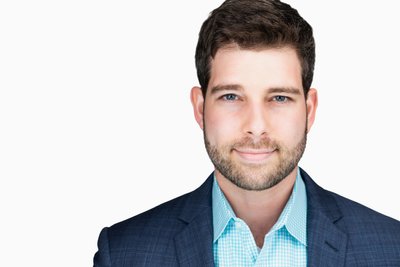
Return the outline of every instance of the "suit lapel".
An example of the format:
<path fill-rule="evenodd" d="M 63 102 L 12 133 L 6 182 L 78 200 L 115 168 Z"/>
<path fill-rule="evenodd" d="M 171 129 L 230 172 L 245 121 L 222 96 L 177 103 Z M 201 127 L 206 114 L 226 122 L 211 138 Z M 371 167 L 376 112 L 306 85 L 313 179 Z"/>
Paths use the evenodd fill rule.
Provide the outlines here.
<path fill-rule="evenodd" d="M 213 177 L 211 174 L 210 176 L 203 185 L 189 195 L 186 203 L 179 218 L 181 220 L 187 224 L 180 233 L 175 238 L 175 245 L 180 266 L 214 266 L 212 250 L 213 243 L 212 238 L 213 231 L 212 226 L 212 203 L 211 197 Z"/>
<path fill-rule="evenodd" d="M 344 262 L 346 253 L 347 239 L 347 235 L 337 228 L 335 224 L 322 213 L 314 212 L 316 213 L 309 213 L 310 217 L 307 228 L 308 236 L 307 246 L 308 258 L 308 266 L 330 266 L 335 267 L 344 266 Z"/>
<path fill-rule="evenodd" d="M 331 193 L 326 191 L 317 185 L 306 172 L 301 169 L 301 174 L 306 185 L 307 195 L 307 260 L 307 266 L 314 267 L 314 266 L 339 267 L 344 266 L 347 246 L 347 235 L 338 227 L 341 222 L 342 215 Z M 175 245 L 180 266 L 214 266 L 212 247 L 212 236 L 213 232 L 212 225 L 212 210 L 211 197 L 213 177 L 211 174 L 203 185 L 189 195 L 186 203 L 179 218 L 186 224 L 183 229 L 175 238 Z"/>
<path fill-rule="evenodd" d="M 199 217 L 194 220 L 186 226 L 184 230 L 175 238 L 175 242 L 178 258 L 180 266 L 213 266 L 212 243 L 212 227 L 211 223 L 207 223 L 201 218 L 208 216 L 204 213 L 205 214 L 199 214 Z"/>
<path fill-rule="evenodd" d="M 331 194 L 320 187 L 312 181 L 308 174 L 301 170 L 301 174 L 306 185 L 308 207 L 307 222 L 307 258 L 308 266 L 331 266 L 337 267 L 344 266 L 347 246 L 347 235 L 338 227 L 341 222 L 342 215 L 336 202 Z"/>

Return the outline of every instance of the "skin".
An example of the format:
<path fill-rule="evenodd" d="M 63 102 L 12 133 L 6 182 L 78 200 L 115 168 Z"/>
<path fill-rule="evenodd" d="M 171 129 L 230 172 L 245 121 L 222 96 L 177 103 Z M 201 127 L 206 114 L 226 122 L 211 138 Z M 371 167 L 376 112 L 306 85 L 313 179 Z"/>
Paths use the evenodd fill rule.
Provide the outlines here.
<path fill-rule="evenodd" d="M 237 216 L 246 222 L 252 233 L 258 247 L 262 247 L 265 236 L 278 219 L 291 194 L 297 174 L 297 165 L 302 153 L 294 153 L 302 142 L 313 124 L 317 105 L 317 91 L 311 87 L 306 98 L 302 87 L 301 66 L 295 51 L 290 47 L 247 50 L 234 46 L 219 49 L 211 62 L 210 80 L 205 98 L 202 94 L 200 87 L 192 87 L 191 98 L 196 121 L 204 132 L 208 154 L 213 147 L 216 153 L 225 160 L 222 164 L 229 163 L 229 170 L 234 170 L 233 174 L 237 174 L 237 182 L 233 181 L 232 177 L 223 174 L 232 174 L 225 171 L 215 162 L 215 157 L 209 155 L 216 167 L 215 173 L 218 183 Z M 291 166 L 281 167 L 289 161 L 293 162 Z M 287 171 L 279 172 L 280 168 Z"/>

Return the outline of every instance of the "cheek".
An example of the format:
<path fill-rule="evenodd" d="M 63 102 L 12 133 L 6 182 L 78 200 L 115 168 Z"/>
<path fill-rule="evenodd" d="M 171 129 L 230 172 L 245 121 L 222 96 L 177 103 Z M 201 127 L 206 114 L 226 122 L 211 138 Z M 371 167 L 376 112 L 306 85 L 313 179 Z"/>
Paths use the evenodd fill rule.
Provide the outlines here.
<path fill-rule="evenodd" d="M 293 110 L 273 117 L 271 125 L 272 125 L 272 137 L 282 142 L 289 144 L 297 144 L 299 140 L 303 138 L 306 130 L 306 113 L 305 109 L 296 109 L 298 110 Z"/>
<path fill-rule="evenodd" d="M 217 145 L 229 143 L 232 140 L 236 138 L 239 131 L 239 119 L 235 116 L 229 116 L 224 112 L 216 110 L 208 110 L 205 114 L 204 118 L 205 130 L 207 137 L 211 144 Z"/>

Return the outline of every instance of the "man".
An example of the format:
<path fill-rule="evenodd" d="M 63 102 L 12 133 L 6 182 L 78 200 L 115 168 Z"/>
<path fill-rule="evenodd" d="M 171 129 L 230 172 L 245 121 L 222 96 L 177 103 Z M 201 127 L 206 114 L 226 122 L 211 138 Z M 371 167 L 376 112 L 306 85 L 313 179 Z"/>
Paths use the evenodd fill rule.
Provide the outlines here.
<path fill-rule="evenodd" d="M 311 27 L 298 13 L 287 4 L 271 0 L 227 0 L 209 16 L 202 26 L 196 51 L 196 65 L 200 86 L 192 88 L 191 99 L 196 120 L 203 131 L 206 149 L 216 169 L 204 183 L 196 190 L 113 226 L 102 230 L 98 243 L 99 249 L 94 258 L 94 266 L 292 266 L 400 266 L 400 223 L 365 207 L 321 188 L 297 165 L 306 147 L 306 137 L 313 124 L 317 106 L 317 91 L 311 87 L 315 57 L 315 46 Z"/>

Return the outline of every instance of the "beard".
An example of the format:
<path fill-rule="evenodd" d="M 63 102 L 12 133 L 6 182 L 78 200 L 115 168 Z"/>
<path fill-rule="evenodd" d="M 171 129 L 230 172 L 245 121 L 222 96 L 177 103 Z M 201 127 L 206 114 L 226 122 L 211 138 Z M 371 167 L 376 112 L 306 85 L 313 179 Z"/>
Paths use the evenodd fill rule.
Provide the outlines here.
<path fill-rule="evenodd" d="M 306 146 L 307 134 L 306 129 L 300 141 L 295 146 L 290 148 L 279 142 L 266 138 L 256 142 L 250 137 L 245 137 L 220 146 L 212 145 L 208 139 L 204 128 L 204 139 L 207 152 L 216 169 L 226 178 L 240 188 L 251 191 L 260 191 L 268 189 L 278 184 L 292 172 L 297 165 L 303 154 Z M 248 164 L 235 161 L 231 156 L 234 150 L 242 148 L 261 149 L 275 150 L 265 164 Z"/>

